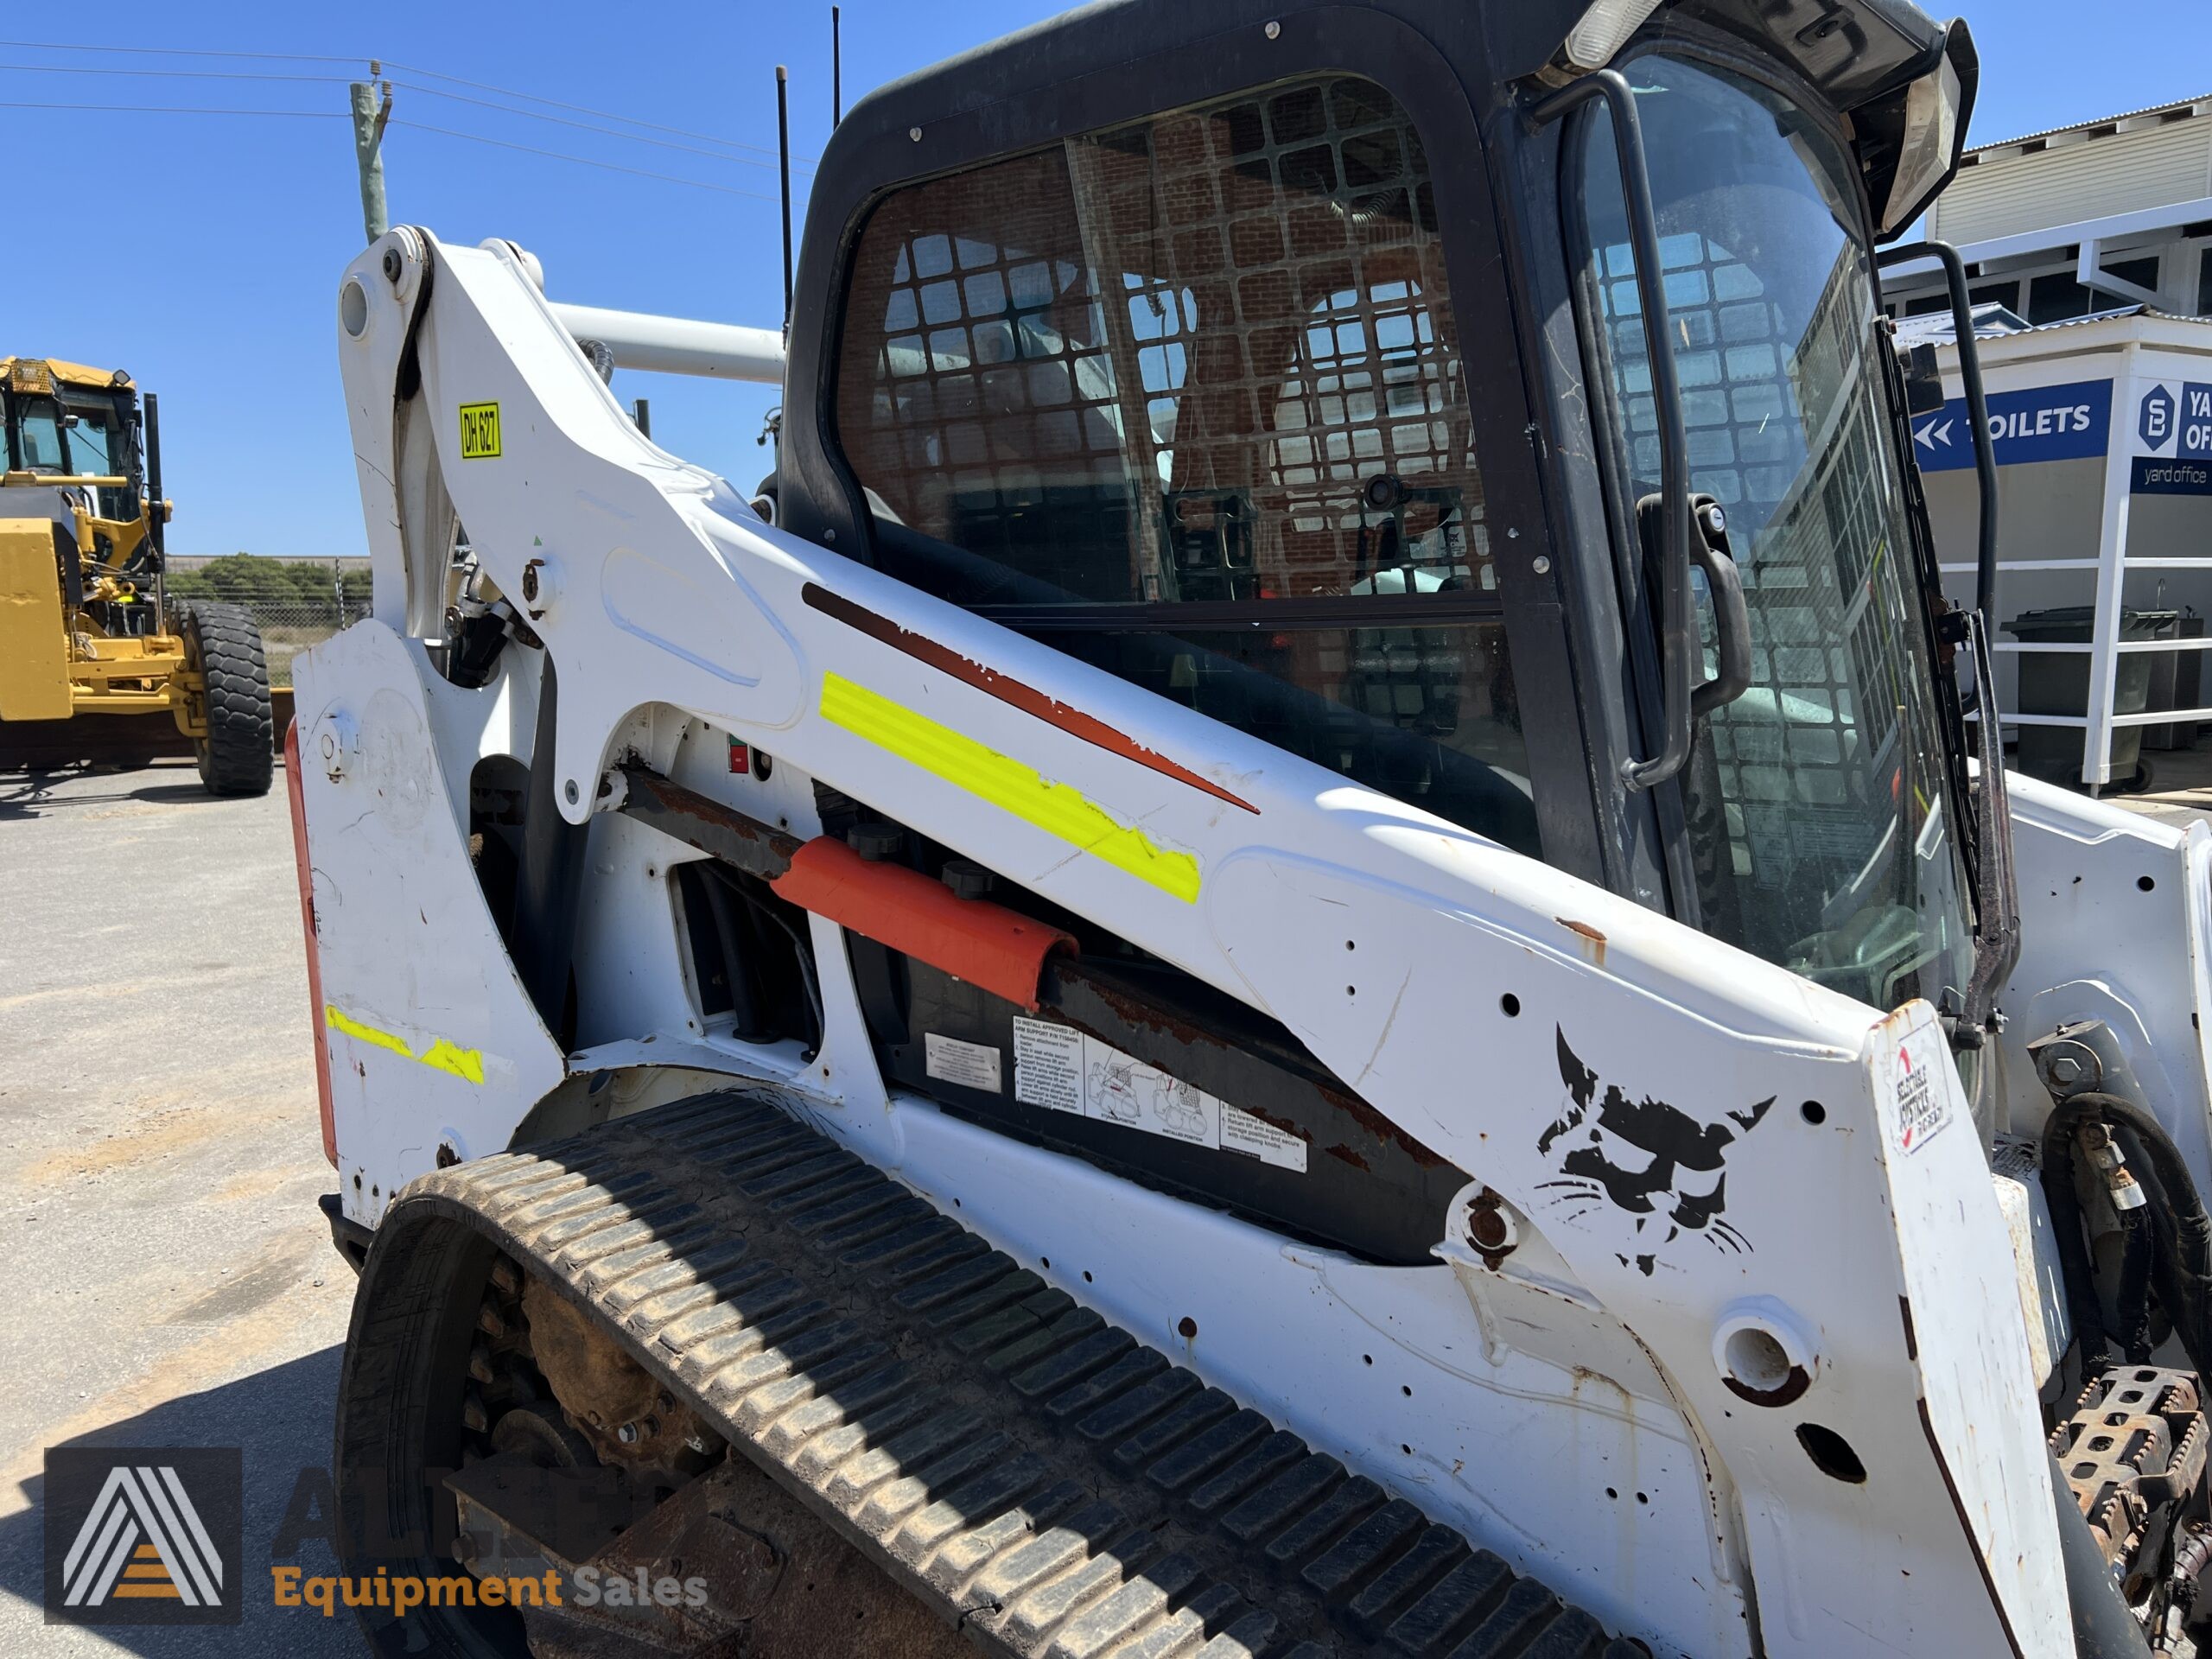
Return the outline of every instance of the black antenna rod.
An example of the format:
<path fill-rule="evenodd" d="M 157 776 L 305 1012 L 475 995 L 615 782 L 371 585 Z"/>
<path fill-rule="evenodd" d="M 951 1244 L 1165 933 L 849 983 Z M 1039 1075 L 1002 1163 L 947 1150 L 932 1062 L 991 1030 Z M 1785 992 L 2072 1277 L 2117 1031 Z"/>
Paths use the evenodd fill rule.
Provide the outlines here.
<path fill-rule="evenodd" d="M 779 163 L 781 187 L 785 311 L 785 327 L 788 330 L 791 317 L 793 292 L 790 147 L 788 130 L 788 67 L 779 64 L 776 73 L 779 112 Z"/>
<path fill-rule="evenodd" d="M 842 121 L 841 7 L 832 4 L 833 128 Z"/>

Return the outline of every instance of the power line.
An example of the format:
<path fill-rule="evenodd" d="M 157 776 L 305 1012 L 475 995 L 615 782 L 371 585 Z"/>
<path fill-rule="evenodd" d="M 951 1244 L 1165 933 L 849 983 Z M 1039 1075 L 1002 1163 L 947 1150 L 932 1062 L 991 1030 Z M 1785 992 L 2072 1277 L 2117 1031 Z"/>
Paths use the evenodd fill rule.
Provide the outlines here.
<path fill-rule="evenodd" d="M 504 97 L 612 120 L 653 130 L 772 156 L 777 151 L 768 147 L 668 126 L 614 113 L 518 92 L 385 59 L 385 67 L 405 73 L 421 75 Z"/>
<path fill-rule="evenodd" d="M 778 198 L 702 181 L 652 171 L 397 118 L 389 124 L 392 125 L 658 181 L 669 182 L 764 202 L 774 202 Z M 0 101 L 0 109 L 27 109 L 137 114 L 177 114 L 343 120 L 352 118 L 346 111 L 283 111 L 243 108 L 29 101 Z"/>
<path fill-rule="evenodd" d="M 702 156 L 723 163 L 771 169 L 774 163 L 748 156 L 737 156 L 638 134 L 627 133 L 597 124 L 529 110 L 523 110 L 402 79 L 394 80 L 394 86 L 424 95 L 459 102 L 512 116 L 555 124 L 618 139 Z"/>
<path fill-rule="evenodd" d="M 144 55 L 205 57 L 225 59 L 353 64 L 368 62 L 365 57 L 245 51 L 229 51 L 194 48 L 156 48 L 125 46 L 80 44 L 33 41 L 0 40 L 1 48 Z"/>
<path fill-rule="evenodd" d="M 531 110 L 520 109 L 403 79 L 393 85 L 422 95 L 466 104 L 511 116 L 558 124 L 620 141 L 639 143 L 701 156 L 721 163 L 770 169 L 773 163 L 749 156 L 734 156 Z M 347 84 L 347 76 L 210 70 L 149 69 L 0 63 L 0 72 L 57 73 L 88 76 L 205 79 L 233 81 Z"/>
<path fill-rule="evenodd" d="M 147 69 L 0 63 L 0 70 L 23 73 L 65 73 L 77 75 L 119 76 L 204 79 L 297 82 L 345 85 L 349 78 L 342 75 L 281 73 L 261 72 Z"/>
<path fill-rule="evenodd" d="M 776 152 L 769 147 L 658 124 L 473 80 L 386 59 L 373 59 L 366 55 L 348 56 L 191 48 L 166 48 L 0 39 L 0 48 L 121 54 L 362 65 L 378 61 L 386 67 L 507 98 L 635 126 L 678 137 L 773 156 Z M 811 162 L 818 157 L 793 158 Z"/>
<path fill-rule="evenodd" d="M 102 104 L 58 102 L 0 101 L 0 108 L 108 112 L 131 114 L 151 113 L 289 118 L 349 120 L 346 112 L 315 111 L 283 111 L 224 107 L 167 106 L 135 104 Z"/>
<path fill-rule="evenodd" d="M 389 124 L 393 127 L 404 127 L 532 155 L 622 173 L 634 176 L 680 184 L 765 202 L 774 202 L 778 198 L 698 180 L 650 171 L 479 135 L 394 118 Z"/>

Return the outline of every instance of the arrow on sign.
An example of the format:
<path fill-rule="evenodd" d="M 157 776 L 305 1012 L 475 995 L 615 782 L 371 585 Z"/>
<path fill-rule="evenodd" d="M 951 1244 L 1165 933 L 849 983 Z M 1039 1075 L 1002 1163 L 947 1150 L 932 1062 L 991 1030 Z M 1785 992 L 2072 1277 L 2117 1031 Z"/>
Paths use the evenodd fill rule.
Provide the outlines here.
<path fill-rule="evenodd" d="M 1916 442 L 1921 445 L 1932 450 L 1938 445 L 1948 448 L 1951 442 L 1951 435 L 1955 423 L 1953 419 L 1946 418 L 1939 424 L 1932 421 L 1916 434 Z"/>

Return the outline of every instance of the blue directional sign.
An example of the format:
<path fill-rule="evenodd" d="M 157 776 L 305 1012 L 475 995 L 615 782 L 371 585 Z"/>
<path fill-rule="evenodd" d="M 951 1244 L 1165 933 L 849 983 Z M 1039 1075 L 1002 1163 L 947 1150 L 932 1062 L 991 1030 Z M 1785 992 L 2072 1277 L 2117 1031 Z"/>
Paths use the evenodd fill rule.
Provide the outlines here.
<path fill-rule="evenodd" d="M 2212 461 L 2212 385 L 2184 383 L 2177 389 L 2166 385 L 2154 385 L 2142 398 L 2139 419 L 2139 434 L 2146 450 L 2165 454 L 2178 461 Z"/>
<path fill-rule="evenodd" d="M 1989 395 L 1990 428 L 1999 467 L 2103 456 L 2109 447 L 2113 385 L 2106 379 Z M 1971 468 L 1975 463 L 1972 426 L 1963 398 L 1947 403 L 1940 411 L 1920 418 L 1913 427 L 1915 456 L 1923 473 Z"/>

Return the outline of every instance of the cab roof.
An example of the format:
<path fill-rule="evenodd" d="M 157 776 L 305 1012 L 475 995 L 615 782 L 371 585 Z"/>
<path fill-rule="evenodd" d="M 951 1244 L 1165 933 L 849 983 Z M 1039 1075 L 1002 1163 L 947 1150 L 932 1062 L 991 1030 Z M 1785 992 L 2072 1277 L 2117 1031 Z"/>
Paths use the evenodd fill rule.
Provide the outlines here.
<path fill-rule="evenodd" d="M 18 365 L 31 370 L 44 369 L 54 379 L 67 385 L 106 390 L 116 385 L 118 372 L 63 359 L 12 356 L 0 357 L 0 378 L 13 381 Z M 120 384 L 127 388 L 133 384 L 128 375 L 123 373 Z"/>

